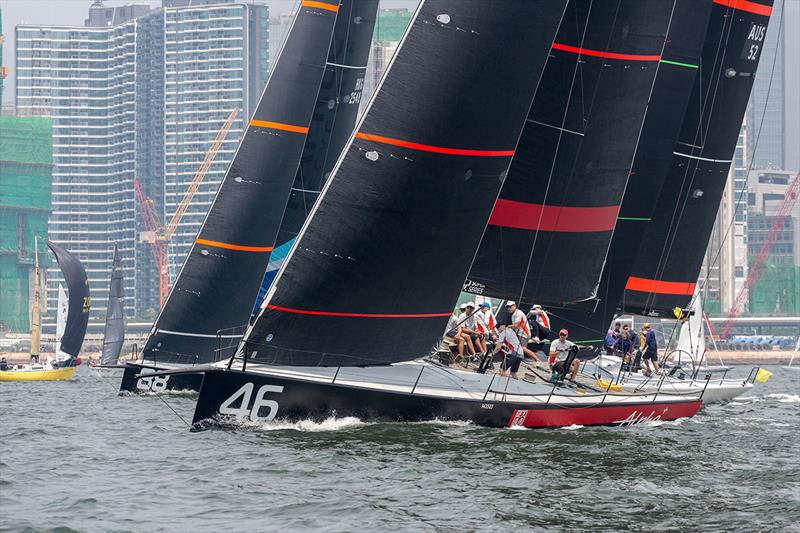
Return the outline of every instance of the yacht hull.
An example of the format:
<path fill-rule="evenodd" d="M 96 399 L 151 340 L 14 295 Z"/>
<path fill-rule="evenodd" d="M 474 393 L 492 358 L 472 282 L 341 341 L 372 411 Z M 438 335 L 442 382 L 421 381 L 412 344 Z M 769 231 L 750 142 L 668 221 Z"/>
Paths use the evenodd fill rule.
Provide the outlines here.
<path fill-rule="evenodd" d="M 198 392 L 202 381 L 202 374 L 179 374 L 149 377 L 136 377 L 140 374 L 155 371 L 154 365 L 144 365 L 128 362 L 125 367 L 120 385 L 120 394 L 140 394 L 174 392 Z M 169 365 L 158 364 L 158 370 L 174 370 L 189 369 L 190 365 L 181 365 L 177 364 Z"/>
<path fill-rule="evenodd" d="M 265 373 L 220 368 L 205 372 L 193 420 L 193 430 L 197 431 L 238 421 L 305 420 L 322 421 L 331 417 L 355 417 L 363 421 L 392 422 L 411 422 L 437 420 L 468 421 L 480 426 L 495 427 L 551 428 L 578 425 L 625 425 L 650 420 L 671 420 L 693 416 L 702 404 L 697 398 L 644 395 L 624 397 L 624 405 L 619 403 L 621 396 L 595 397 L 586 402 L 586 398 L 573 397 L 570 401 L 555 400 L 545 393 L 537 401 L 517 401 L 501 392 L 468 398 L 450 397 L 415 391 L 417 383 L 403 391 L 397 386 L 378 386 L 374 383 L 346 384 L 322 381 L 318 378 L 295 378 Z M 576 398 L 584 402 L 579 405 L 575 404 Z"/>
<path fill-rule="evenodd" d="M 71 379 L 77 367 L 60 368 L 45 370 L 9 370 L 0 372 L 0 382 L 7 381 L 48 381 L 67 380 Z"/>

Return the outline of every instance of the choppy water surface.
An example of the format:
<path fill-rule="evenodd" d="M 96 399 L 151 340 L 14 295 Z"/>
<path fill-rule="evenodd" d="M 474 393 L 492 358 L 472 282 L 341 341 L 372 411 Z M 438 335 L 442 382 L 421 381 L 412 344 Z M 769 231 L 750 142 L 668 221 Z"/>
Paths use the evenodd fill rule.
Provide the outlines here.
<path fill-rule="evenodd" d="M 731 404 L 706 406 L 695 419 L 625 428 L 576 428 L 557 430 L 491 430 L 464 424 L 366 424 L 353 420 L 247 427 L 234 431 L 188 432 L 183 422 L 157 397 L 117 397 L 118 375 L 102 380 L 94 371 L 81 367 L 71 382 L 0 383 L 0 531 L 122 531 L 393 530 L 654 530 L 800 530 L 800 372 L 775 371 L 773 378 Z M 190 420 L 195 399 L 171 396 L 165 398 L 177 412 Z M 740 367 L 736 373 L 745 376 L 749 368 Z"/>

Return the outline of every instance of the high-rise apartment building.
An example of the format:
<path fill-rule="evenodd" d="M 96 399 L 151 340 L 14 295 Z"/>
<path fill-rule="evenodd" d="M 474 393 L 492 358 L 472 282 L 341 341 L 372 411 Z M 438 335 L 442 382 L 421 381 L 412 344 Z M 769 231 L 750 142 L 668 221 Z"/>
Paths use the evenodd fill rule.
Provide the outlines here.
<path fill-rule="evenodd" d="M 170 220 L 222 123 L 234 108 L 242 108 L 169 248 L 171 273 L 174 278 L 213 198 L 267 78 L 269 37 L 267 6 L 220 0 L 165 0 L 163 9 L 150 10 L 145 6 L 105 7 L 97 0 L 91 5 L 86 27 L 16 26 L 16 97 L 19 110 L 53 117 L 53 209 L 49 224 L 50 239 L 77 253 L 87 267 L 95 317 L 105 311 L 113 245 L 120 246 L 125 284 L 125 303 L 127 316 L 146 317 L 158 309 L 158 273 L 147 244 L 138 241 L 143 229 L 133 183 L 136 178 L 166 223 Z M 50 273 L 46 299 L 54 309 L 60 273 L 54 268 Z"/>

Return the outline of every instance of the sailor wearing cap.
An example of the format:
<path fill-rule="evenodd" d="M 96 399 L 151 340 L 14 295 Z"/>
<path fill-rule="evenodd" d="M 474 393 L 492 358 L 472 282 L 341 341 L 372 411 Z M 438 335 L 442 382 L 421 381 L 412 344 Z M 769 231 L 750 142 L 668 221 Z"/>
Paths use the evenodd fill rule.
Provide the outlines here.
<path fill-rule="evenodd" d="M 532 336 L 528 321 L 524 313 L 519 309 L 514 301 L 507 301 L 506 306 L 507 311 L 510 317 L 510 323 L 509 327 L 515 331 L 521 342 L 523 353 L 535 361 L 538 361 L 533 351 L 526 347 Z M 533 341 L 539 343 L 538 337 L 534 337 Z"/>
<path fill-rule="evenodd" d="M 458 317 L 462 327 L 462 332 L 470 336 L 476 347 L 478 352 L 482 353 L 486 353 L 486 343 L 484 335 L 477 331 L 476 325 L 477 319 L 475 312 L 476 307 L 474 302 L 470 301 L 463 305 L 462 313 Z"/>

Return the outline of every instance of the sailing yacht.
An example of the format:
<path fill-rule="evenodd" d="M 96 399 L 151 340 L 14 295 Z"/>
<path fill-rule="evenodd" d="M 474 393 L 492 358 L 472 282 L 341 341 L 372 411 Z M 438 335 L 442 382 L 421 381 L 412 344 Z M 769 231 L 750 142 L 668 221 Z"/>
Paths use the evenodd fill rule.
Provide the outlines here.
<path fill-rule="evenodd" d="M 89 364 L 97 368 L 114 368 L 119 366 L 118 362 L 124 341 L 125 331 L 123 301 L 124 294 L 123 289 L 123 276 L 118 248 L 115 243 L 113 254 L 109 293 L 107 305 L 103 341 L 98 364 Z"/>
<path fill-rule="evenodd" d="M 36 243 L 34 298 L 32 317 L 32 333 L 31 364 L 6 366 L 0 373 L 0 381 L 42 381 L 67 380 L 71 378 L 75 371 L 86 330 L 90 305 L 88 282 L 84 267 L 73 254 L 49 241 L 47 245 L 54 254 L 66 281 L 69 292 L 69 301 L 67 315 L 62 336 L 56 348 L 56 356 L 44 362 L 39 362 L 41 333 L 40 302 L 40 279 L 37 236 Z M 63 360 L 57 354 L 65 354 L 67 359 Z"/>
<path fill-rule="evenodd" d="M 349 137 L 356 123 L 379 0 L 302 1 L 252 118 L 196 240 L 147 339 L 140 360 L 127 363 L 119 390 L 133 392 L 200 389 L 201 374 L 185 373 L 153 379 L 136 377 L 145 369 L 187 369 L 229 357 L 233 353 L 254 310 L 254 302 L 263 297 Z"/>
<path fill-rule="evenodd" d="M 354 416 L 367 420 L 411 421 L 437 418 L 467 420 L 486 426 L 552 427 L 573 425 L 629 424 L 647 420 L 670 420 L 695 414 L 701 405 L 698 394 L 646 393 L 618 394 L 455 369 L 427 358 L 444 330 L 511 164 L 532 102 L 551 53 L 561 65 L 581 63 L 580 41 L 554 42 L 567 1 L 428 0 L 421 3 L 370 104 L 263 301 L 233 358 L 206 367 L 194 417 L 195 428 L 225 420 L 322 419 L 332 416 Z M 644 26 L 659 9 L 655 2 L 628 3 L 627 23 Z M 627 27 L 614 29 L 612 37 L 641 34 Z"/>

